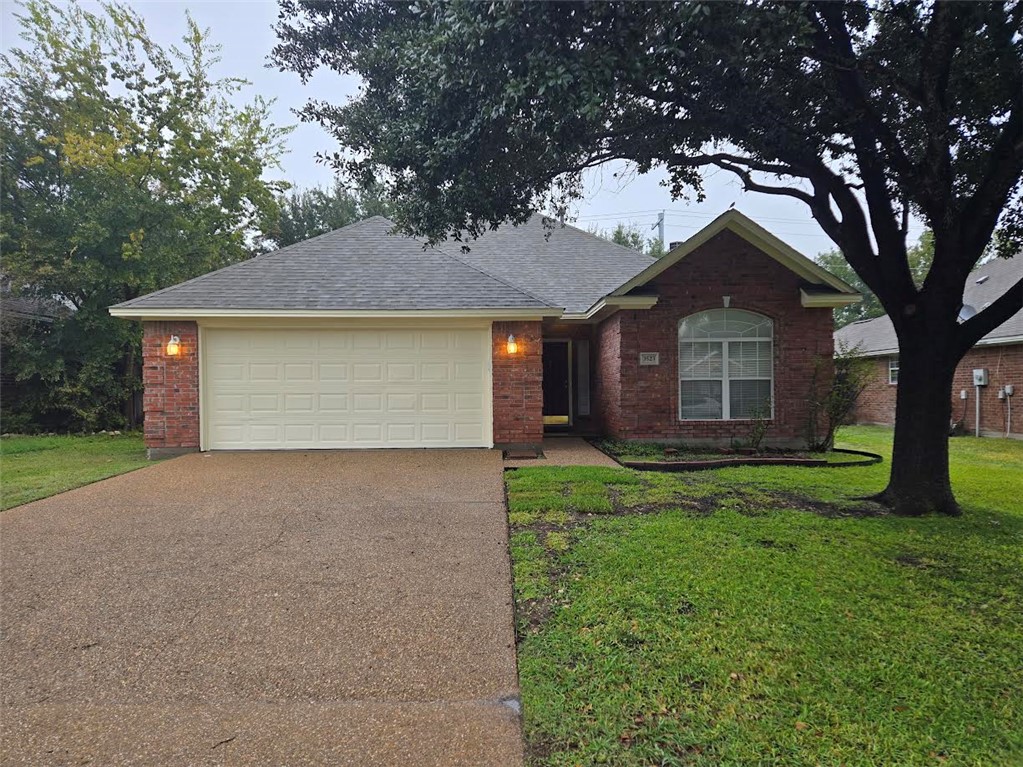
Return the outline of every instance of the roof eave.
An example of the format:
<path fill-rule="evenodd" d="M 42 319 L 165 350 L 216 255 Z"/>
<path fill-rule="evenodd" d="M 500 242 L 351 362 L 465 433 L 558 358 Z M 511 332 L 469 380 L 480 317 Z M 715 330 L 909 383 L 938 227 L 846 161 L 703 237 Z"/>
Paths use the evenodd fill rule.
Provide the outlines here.
<path fill-rule="evenodd" d="M 669 268 L 725 230 L 731 231 L 759 249 L 808 282 L 825 285 L 842 294 L 859 295 L 855 289 L 808 258 L 743 214 L 733 209 L 725 212 L 691 237 L 614 291 L 611 295 L 619 296 L 645 284 Z"/>
<path fill-rule="evenodd" d="M 561 318 L 567 321 L 598 322 L 620 310 L 644 310 L 652 308 L 657 302 L 659 297 L 655 295 L 629 296 L 620 296 L 611 295 L 603 297 L 584 312 L 566 312 Z"/>
<path fill-rule="evenodd" d="M 146 308 L 126 306 L 112 306 L 108 310 L 112 316 L 125 319 L 158 321 L 167 320 L 217 318 L 258 319 L 364 319 L 469 318 L 535 320 L 561 317 L 564 313 L 563 309 L 552 307 L 529 307 L 453 309 L 408 309 L 404 310 L 342 309 L 335 310 L 313 309 L 245 309 L 189 308 Z"/>
<path fill-rule="evenodd" d="M 973 348 L 991 346 L 1003 346 L 1019 344 L 1023 344 L 1023 335 L 1010 336 L 989 338 L 983 338 L 975 344 Z M 854 346 L 849 348 L 850 353 L 855 352 L 856 356 L 863 357 L 879 357 L 897 355 L 900 350 L 896 347 L 889 347 L 880 349 L 868 350 L 856 350 Z"/>
<path fill-rule="evenodd" d="M 819 293 L 809 292 L 804 289 L 800 289 L 800 295 L 801 305 L 806 308 L 836 308 L 859 303 L 862 301 L 862 295 L 858 293 Z"/>

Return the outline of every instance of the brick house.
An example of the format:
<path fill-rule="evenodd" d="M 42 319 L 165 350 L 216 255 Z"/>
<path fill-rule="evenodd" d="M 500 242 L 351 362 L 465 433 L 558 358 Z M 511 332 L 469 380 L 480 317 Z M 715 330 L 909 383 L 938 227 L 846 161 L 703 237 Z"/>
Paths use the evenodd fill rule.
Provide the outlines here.
<path fill-rule="evenodd" d="M 152 454 L 198 450 L 393 447 L 477 447 L 536 445 L 549 433 L 602 434 L 617 438 L 720 444 L 747 437 L 754 418 L 769 420 L 767 443 L 803 445 L 807 418 L 808 380 L 816 361 L 830 375 L 834 307 L 860 300 L 854 290 L 738 212 L 729 211 L 658 260 L 538 215 L 521 226 L 502 226 L 461 248 L 457 243 L 428 248 L 419 240 L 392 234 L 393 224 L 378 216 L 110 308 L 113 315 L 144 322 L 145 440 Z"/>
<path fill-rule="evenodd" d="M 985 337 L 966 354 L 956 370 L 952 394 L 953 417 L 969 435 L 977 433 L 979 408 L 979 433 L 983 436 L 1006 436 L 1023 439 L 1023 397 L 1019 396 L 1023 382 L 1023 310 Z M 898 379 L 898 342 L 890 318 L 884 316 L 849 324 L 835 332 L 836 344 L 873 360 L 873 371 L 867 387 L 859 399 L 853 418 L 856 423 L 894 425 Z M 969 276 L 963 300 L 964 305 L 979 311 L 995 300 L 1023 276 L 1023 259 L 996 259 L 980 266 Z M 974 386 L 974 370 L 984 370 L 987 384 Z"/>

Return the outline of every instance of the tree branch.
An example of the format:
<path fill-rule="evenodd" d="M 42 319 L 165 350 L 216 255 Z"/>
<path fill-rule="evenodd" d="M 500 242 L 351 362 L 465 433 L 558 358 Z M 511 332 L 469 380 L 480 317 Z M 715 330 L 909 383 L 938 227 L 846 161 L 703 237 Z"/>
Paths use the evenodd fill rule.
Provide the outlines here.
<path fill-rule="evenodd" d="M 1020 279 L 1001 296 L 987 307 L 972 318 L 958 326 L 957 338 L 960 355 L 964 354 L 986 335 L 1002 325 L 1017 313 L 1023 310 L 1023 279 Z"/>

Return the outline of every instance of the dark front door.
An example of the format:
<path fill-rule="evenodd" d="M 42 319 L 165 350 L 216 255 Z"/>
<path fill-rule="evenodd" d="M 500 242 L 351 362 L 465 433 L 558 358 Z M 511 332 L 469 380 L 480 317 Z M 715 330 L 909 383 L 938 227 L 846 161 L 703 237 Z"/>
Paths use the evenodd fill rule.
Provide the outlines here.
<path fill-rule="evenodd" d="M 543 341 L 543 410 L 544 424 L 551 426 L 568 426 L 571 422 L 570 342 L 566 341 Z"/>

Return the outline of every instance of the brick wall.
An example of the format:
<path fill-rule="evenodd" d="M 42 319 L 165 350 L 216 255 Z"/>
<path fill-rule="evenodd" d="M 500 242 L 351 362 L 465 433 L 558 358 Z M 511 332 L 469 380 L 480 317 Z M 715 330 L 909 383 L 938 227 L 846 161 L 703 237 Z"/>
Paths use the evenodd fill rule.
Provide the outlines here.
<path fill-rule="evenodd" d="M 952 387 L 952 414 L 956 421 L 963 420 L 966 432 L 973 435 L 975 428 L 975 391 L 971 372 L 976 368 L 987 368 L 990 385 L 981 388 L 981 433 L 990 436 L 1004 435 L 1007 424 L 1008 407 L 1005 401 L 998 398 L 998 390 L 1007 384 L 1012 384 L 1016 392 L 1012 399 L 1012 418 L 1010 436 L 1023 439 L 1023 344 L 1001 346 L 979 346 L 967 353 L 957 368 Z M 894 425 L 897 386 L 888 384 L 888 357 L 876 358 L 874 375 L 858 402 L 853 419 L 857 423 Z M 962 389 L 967 389 L 968 399 L 964 402 L 959 398 Z"/>
<path fill-rule="evenodd" d="M 856 407 L 850 420 L 855 423 L 874 424 L 894 424 L 896 405 L 897 386 L 888 383 L 889 369 L 889 357 L 885 356 L 872 359 L 872 372 L 868 385 L 858 399 Z"/>
<path fill-rule="evenodd" d="M 542 340 L 541 323 L 537 322 L 493 322 L 493 378 L 494 410 L 493 421 L 494 441 L 496 445 L 539 445 L 543 438 L 542 397 Z M 506 348 L 508 335 L 515 335 L 518 345 L 518 353 L 509 356 Z"/>
<path fill-rule="evenodd" d="M 199 418 L 198 331 L 196 323 L 191 321 L 145 322 L 143 335 L 144 431 L 145 443 L 150 452 L 199 449 Z M 166 344 L 172 334 L 180 337 L 180 355 L 173 357 L 166 356 Z"/>
<path fill-rule="evenodd" d="M 610 436 L 622 434 L 624 429 L 622 415 L 621 340 L 621 313 L 619 312 L 600 323 L 595 333 L 596 363 L 592 370 L 594 381 L 594 403 L 598 420 L 605 432 Z"/>
<path fill-rule="evenodd" d="M 803 445 L 808 415 L 807 396 L 815 358 L 823 359 L 825 379 L 832 375 L 833 324 L 831 308 L 806 309 L 800 305 L 801 278 L 738 236 L 728 231 L 721 233 L 656 278 L 650 285 L 660 298 L 651 310 L 620 312 L 602 323 L 597 332 L 600 354 L 598 373 L 603 380 L 601 402 L 607 434 L 620 438 L 720 443 L 749 438 L 749 421 L 680 421 L 678 415 L 678 322 L 687 316 L 703 310 L 723 307 L 723 296 L 730 296 L 730 307 L 757 312 L 774 320 L 774 388 L 775 410 L 764 444 Z M 660 365 L 640 367 L 639 352 L 659 352 Z M 620 383 L 617 391 L 610 379 L 619 357 Z"/>

